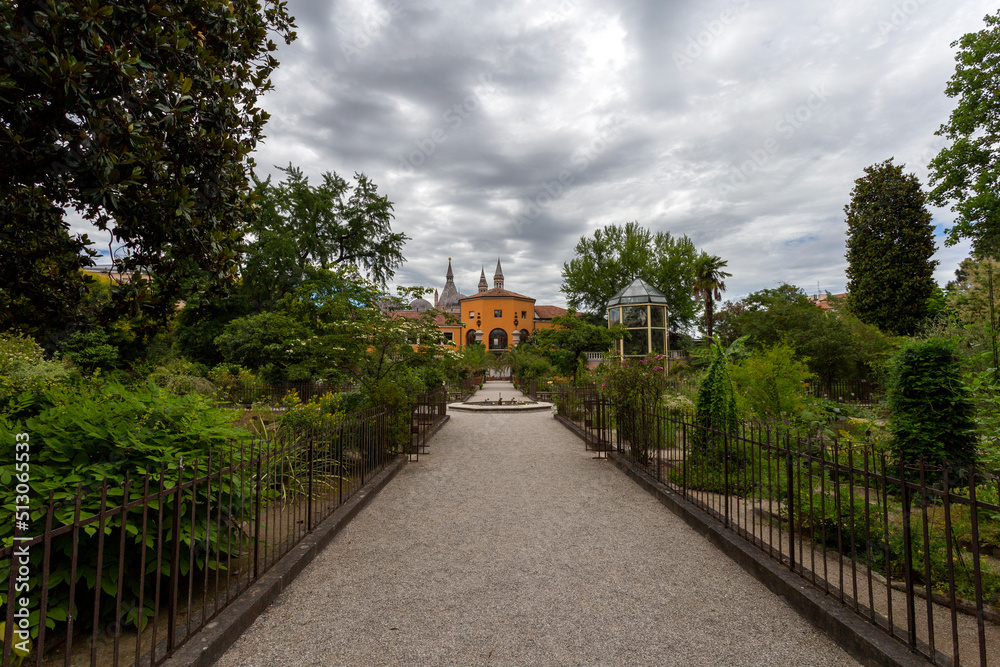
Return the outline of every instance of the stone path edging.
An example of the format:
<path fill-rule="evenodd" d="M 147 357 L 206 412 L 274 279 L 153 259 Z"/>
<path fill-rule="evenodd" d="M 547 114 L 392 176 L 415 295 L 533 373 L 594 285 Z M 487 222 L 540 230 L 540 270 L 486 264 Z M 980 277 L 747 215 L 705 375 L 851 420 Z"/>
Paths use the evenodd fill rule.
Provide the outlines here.
<path fill-rule="evenodd" d="M 254 583 L 202 630 L 194 635 L 162 664 L 166 667 L 207 667 L 215 663 L 270 604 L 341 530 L 376 496 L 407 462 L 406 457 L 400 457 L 384 469 L 365 487 L 340 507 Z"/>
<path fill-rule="evenodd" d="M 773 592 L 783 597 L 792 608 L 809 621 L 855 658 L 865 664 L 901 667 L 926 667 L 930 663 L 815 588 L 806 580 L 759 552 L 737 536 L 723 529 L 718 522 L 634 465 L 620 452 L 609 452 L 609 458 L 616 466 L 680 518 Z M 558 419 L 570 430 L 580 436 L 580 427 L 564 419 Z"/>

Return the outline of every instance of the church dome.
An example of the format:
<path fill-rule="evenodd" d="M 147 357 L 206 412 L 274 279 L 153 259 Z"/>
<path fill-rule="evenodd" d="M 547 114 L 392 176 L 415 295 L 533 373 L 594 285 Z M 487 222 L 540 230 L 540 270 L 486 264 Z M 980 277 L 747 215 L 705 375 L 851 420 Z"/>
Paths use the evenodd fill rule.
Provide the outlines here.
<path fill-rule="evenodd" d="M 430 302 L 425 299 L 421 298 L 417 298 L 410 302 L 409 306 L 411 311 L 424 312 L 432 308 L 433 306 Z"/>

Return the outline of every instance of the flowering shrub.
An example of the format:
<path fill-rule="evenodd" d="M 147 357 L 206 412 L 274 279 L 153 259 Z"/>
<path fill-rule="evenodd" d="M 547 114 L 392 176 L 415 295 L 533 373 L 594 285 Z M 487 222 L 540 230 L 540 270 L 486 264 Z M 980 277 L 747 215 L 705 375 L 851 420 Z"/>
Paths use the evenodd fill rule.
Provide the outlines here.
<path fill-rule="evenodd" d="M 21 335 L 12 335 L 0 334 L 0 413 L 5 413 L 13 417 L 26 417 L 37 413 L 44 401 L 40 398 L 47 390 L 64 383 L 71 376 L 68 367 L 61 361 L 48 361 L 43 358 L 42 348 L 31 338 Z"/>
<path fill-rule="evenodd" d="M 659 447 L 656 437 L 655 423 L 662 395 L 666 386 L 666 379 L 663 369 L 663 354 L 638 360 L 615 361 L 610 366 L 601 389 L 607 393 L 612 402 L 612 410 L 620 438 L 630 443 L 632 455 L 641 464 L 648 460 L 651 450 Z"/>
<path fill-rule="evenodd" d="M 286 409 L 279 422 L 282 429 L 297 430 L 313 429 L 334 427 L 344 420 L 345 413 L 342 396 L 340 393 L 327 392 L 305 403 L 299 403 L 294 392 L 289 392 L 282 404 Z"/>
<path fill-rule="evenodd" d="M 33 339 L 23 335 L 0 334 L 0 376 L 25 380 L 37 378 L 44 379 L 61 379 L 67 376 L 69 372 L 63 363 L 56 361 L 45 361 L 42 349 Z"/>
<path fill-rule="evenodd" d="M 220 398 L 235 401 L 242 400 L 243 396 L 253 395 L 263 388 L 263 382 L 251 371 L 239 365 L 223 363 L 212 368 L 208 376 L 210 380 L 218 390 Z"/>

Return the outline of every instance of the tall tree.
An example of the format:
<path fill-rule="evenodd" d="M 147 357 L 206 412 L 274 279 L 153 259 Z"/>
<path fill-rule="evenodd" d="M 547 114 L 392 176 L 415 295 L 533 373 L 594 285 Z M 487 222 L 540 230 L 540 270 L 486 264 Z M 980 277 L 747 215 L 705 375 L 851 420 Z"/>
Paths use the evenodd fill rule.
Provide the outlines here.
<path fill-rule="evenodd" d="M 870 378 L 891 353 L 891 344 L 876 327 L 865 324 L 842 308 L 835 311 L 824 310 L 816 306 L 802 289 L 787 284 L 751 293 L 737 303 L 729 303 L 718 313 L 717 330 L 724 343 L 730 343 L 743 336 L 749 336 L 748 344 L 752 348 L 769 348 L 782 343 L 790 344 L 813 372 L 829 383 L 837 380 Z"/>
<path fill-rule="evenodd" d="M 15 330 L 32 335 L 44 344 L 64 332 L 72 331 L 75 324 L 85 316 L 83 311 L 91 279 L 79 270 L 92 262 L 86 252 L 89 239 L 85 237 L 70 237 L 60 211 L 33 189 L 21 188 L 17 199 L 0 198 L 0 276 L 0 330 Z"/>
<path fill-rule="evenodd" d="M 704 303 L 704 320 L 703 329 L 708 340 L 712 341 L 714 330 L 714 302 L 721 299 L 721 293 L 726 290 L 725 279 L 733 274 L 723 271 L 728 262 L 719 257 L 702 252 L 695 262 L 693 270 L 692 292 L 698 300 Z"/>
<path fill-rule="evenodd" d="M 564 265 L 562 270 L 563 284 L 561 288 L 571 307 L 600 316 L 604 316 L 606 304 L 614 294 L 637 278 L 641 278 L 665 294 L 668 301 L 668 315 L 671 328 L 680 329 L 691 325 L 695 321 L 696 305 L 691 292 L 692 270 L 697 254 L 694 244 L 687 236 L 673 237 L 667 232 L 654 233 L 635 221 L 620 225 L 612 224 L 596 231 L 592 237 L 582 236 L 575 249 L 576 256 Z"/>
<path fill-rule="evenodd" d="M 252 227 L 253 240 L 248 244 L 243 270 L 244 291 L 261 308 L 267 308 L 306 279 L 312 271 L 331 269 L 339 265 L 354 265 L 377 285 L 384 286 L 404 260 L 402 249 L 408 237 L 391 231 L 392 204 L 364 174 L 355 174 L 356 184 L 352 185 L 335 173 L 326 172 L 320 185 L 311 185 L 300 169 L 291 165 L 281 169 L 287 177 L 275 186 L 269 180 L 256 183 L 262 212 Z"/>
<path fill-rule="evenodd" d="M 957 215 L 947 241 L 950 246 L 962 238 L 972 239 L 974 251 L 983 255 L 1000 256 L 1000 199 L 996 196 L 1000 188 L 1000 146 L 996 139 L 1000 131 L 1000 99 L 995 92 L 1000 85 L 1000 13 L 985 16 L 986 29 L 967 34 L 951 45 L 958 48 L 956 69 L 944 92 L 950 97 L 959 99 L 948 120 L 936 133 L 951 142 L 929 163 L 931 191 L 928 198 L 934 205 L 945 206 L 950 202 Z"/>
<path fill-rule="evenodd" d="M 847 246 L 848 308 L 862 320 L 885 331 L 910 336 L 929 313 L 929 302 L 934 292 L 933 271 L 938 262 L 932 259 L 935 249 L 931 216 L 925 206 L 925 196 L 915 174 L 903 174 L 903 165 L 895 165 L 891 158 L 885 162 L 865 168 L 865 176 L 856 180 L 850 203 L 845 208 L 848 231 Z"/>
<path fill-rule="evenodd" d="M 958 322 L 963 325 L 973 325 L 979 323 L 993 324 L 1000 301 L 1000 261 L 988 258 L 981 258 L 973 256 L 963 260 L 955 273 L 956 279 L 946 286 L 946 299 Z"/>
<path fill-rule="evenodd" d="M 614 328 L 589 324 L 571 308 L 567 313 L 553 318 L 554 327 L 538 331 L 537 336 L 538 346 L 543 350 L 549 352 L 561 371 L 570 373 L 576 378 L 577 370 L 585 359 L 584 352 L 589 351 L 607 351 L 614 340 L 619 340 L 624 333 L 624 328 L 620 324 Z"/>
<path fill-rule="evenodd" d="M 232 3 L 204 0 L 152 3 L 117 0 L 86 2 L 7 1 L 0 2 L 0 149 L 0 200 L 14 202 L 13 211 L 5 210 L 4 227 L 16 227 L 14 235 L 29 232 L 39 219 L 30 201 L 43 202 L 62 211 L 72 207 L 124 249 L 113 258 L 119 270 L 145 273 L 151 278 L 122 285 L 115 293 L 115 314 L 142 312 L 161 322 L 173 309 L 175 301 L 207 285 L 224 285 L 233 272 L 243 221 L 251 217 L 250 154 L 262 136 L 267 114 L 256 105 L 259 95 L 271 88 L 270 75 L 276 66 L 271 31 L 291 42 L 294 25 L 282 0 L 254 0 Z M 36 270 L 9 287 L 16 300 L 44 267 L 36 264 Z"/>

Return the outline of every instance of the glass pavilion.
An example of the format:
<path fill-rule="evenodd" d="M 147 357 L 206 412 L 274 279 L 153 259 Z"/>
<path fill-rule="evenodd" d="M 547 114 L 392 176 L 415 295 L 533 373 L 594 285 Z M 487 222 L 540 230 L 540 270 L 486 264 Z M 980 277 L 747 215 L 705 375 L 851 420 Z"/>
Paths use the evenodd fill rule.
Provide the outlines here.
<path fill-rule="evenodd" d="M 615 294 L 607 304 L 608 326 L 612 327 L 621 322 L 628 329 L 625 337 L 615 343 L 615 350 L 618 355 L 625 357 L 642 357 L 648 355 L 667 354 L 669 342 L 667 312 L 667 299 L 664 294 L 637 277 L 632 283 Z"/>

